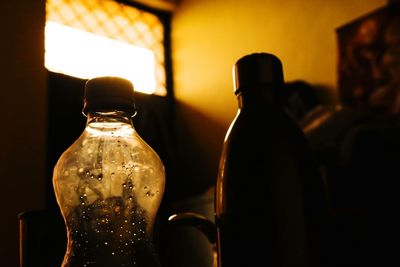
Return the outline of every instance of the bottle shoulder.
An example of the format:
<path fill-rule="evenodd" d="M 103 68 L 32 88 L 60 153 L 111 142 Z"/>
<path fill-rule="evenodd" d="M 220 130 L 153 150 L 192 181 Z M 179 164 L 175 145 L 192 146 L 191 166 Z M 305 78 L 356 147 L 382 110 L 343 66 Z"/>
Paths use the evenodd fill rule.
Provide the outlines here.
<path fill-rule="evenodd" d="M 218 178 L 220 185 L 228 183 L 238 183 L 238 186 L 245 177 L 248 183 L 253 182 L 258 185 L 264 185 L 271 179 L 280 179 L 283 181 L 287 179 L 300 182 L 308 176 L 313 180 L 316 174 L 313 157 L 305 136 L 301 130 L 291 118 L 282 111 L 278 111 L 278 115 L 269 113 L 266 115 L 253 118 L 254 114 L 248 114 L 246 113 L 238 114 L 227 133 L 224 143 L 220 159 Z"/>
<path fill-rule="evenodd" d="M 279 164 L 283 163 L 288 164 L 292 162 L 303 162 L 307 166 L 312 160 L 312 155 L 306 138 L 304 134 L 294 121 L 283 111 L 277 111 L 277 114 L 268 113 L 266 114 L 252 114 L 244 112 L 240 112 L 232 123 L 230 128 L 226 135 L 220 160 L 220 164 L 224 164 L 235 162 L 235 164 L 229 164 L 230 167 L 237 168 L 247 168 L 246 166 L 254 166 L 255 163 L 263 163 L 263 165 L 270 166 L 276 163 Z"/>
<path fill-rule="evenodd" d="M 296 138 L 305 139 L 304 133 L 297 124 L 284 109 L 273 107 L 263 107 L 261 108 L 243 109 L 239 111 L 234 120 L 232 121 L 228 135 L 226 137 L 242 139 L 246 136 L 262 139 L 273 138 L 281 139 L 290 138 Z"/>
<path fill-rule="evenodd" d="M 87 165 L 89 166 L 100 159 L 107 159 L 107 162 L 117 163 L 118 162 L 122 165 L 129 164 L 133 162 L 138 165 L 147 165 L 159 169 L 164 169 L 163 163 L 156 152 L 134 131 L 126 135 L 120 135 L 108 134 L 102 135 L 94 134 L 85 129 L 82 133 L 61 155 L 56 164 L 55 169 L 61 169 L 66 168 L 71 165 Z"/>

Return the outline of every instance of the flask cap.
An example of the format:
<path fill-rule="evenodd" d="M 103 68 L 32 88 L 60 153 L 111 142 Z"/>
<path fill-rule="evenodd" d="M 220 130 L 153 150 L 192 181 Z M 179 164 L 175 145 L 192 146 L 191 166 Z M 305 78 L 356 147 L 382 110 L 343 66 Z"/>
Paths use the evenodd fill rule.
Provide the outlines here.
<path fill-rule="evenodd" d="M 130 81 L 119 77 L 105 76 L 103 77 L 98 77 L 90 79 L 85 84 L 83 112 L 86 116 L 89 111 L 125 111 L 133 116 L 136 111 L 135 106 L 133 85 Z"/>
<path fill-rule="evenodd" d="M 233 69 L 234 91 L 236 95 L 246 88 L 259 87 L 260 85 L 265 86 L 282 86 L 284 82 L 282 66 L 281 61 L 274 55 L 266 53 L 254 53 L 245 56 L 239 59 L 234 66 Z"/>

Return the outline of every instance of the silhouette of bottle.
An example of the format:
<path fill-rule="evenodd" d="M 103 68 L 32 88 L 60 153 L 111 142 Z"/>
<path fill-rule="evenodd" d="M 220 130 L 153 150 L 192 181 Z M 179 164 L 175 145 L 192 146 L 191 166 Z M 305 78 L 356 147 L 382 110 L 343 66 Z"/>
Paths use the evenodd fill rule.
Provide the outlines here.
<path fill-rule="evenodd" d="M 218 257 L 219 267 L 246 266 L 290 267 L 321 266 L 324 249 L 326 219 L 325 200 L 322 182 L 316 170 L 303 133 L 292 120 L 280 103 L 279 91 L 284 82 L 281 62 L 276 56 L 265 53 L 258 53 L 245 56 L 237 61 L 234 67 L 234 91 L 238 101 L 238 112 L 226 135 L 221 156 L 216 189 L 216 212 Z"/>

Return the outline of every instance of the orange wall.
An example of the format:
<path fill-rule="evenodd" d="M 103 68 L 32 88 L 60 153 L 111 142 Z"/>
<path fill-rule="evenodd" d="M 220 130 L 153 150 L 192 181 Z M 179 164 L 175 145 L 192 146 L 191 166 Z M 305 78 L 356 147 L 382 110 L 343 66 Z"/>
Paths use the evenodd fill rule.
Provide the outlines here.
<path fill-rule="evenodd" d="M 282 60 L 286 81 L 301 79 L 314 85 L 326 88 L 325 97 L 331 102 L 336 102 L 336 63 L 337 53 L 335 29 L 340 26 L 385 4 L 384 0 L 242 0 L 182 0 L 174 15 L 172 27 L 174 86 L 176 97 L 179 102 L 178 111 L 179 125 L 185 125 L 185 129 L 180 136 L 180 142 L 186 144 L 190 149 L 182 150 L 182 164 L 192 171 L 191 176 L 200 181 L 198 186 L 212 183 L 215 178 L 220 150 L 225 132 L 237 109 L 236 99 L 233 94 L 231 69 L 236 60 L 248 53 L 265 51 L 275 54 Z"/>
<path fill-rule="evenodd" d="M 46 158 L 45 152 L 46 114 L 46 79 L 43 65 L 44 49 L 43 41 L 44 11 L 44 0 L 24 0 L 20 1 L 0 1 L 0 32 L 1 36 L 0 49 L 0 78 L 1 82 L 0 113 L 2 117 L 0 136 L 0 197 L 1 209 L 0 232 L 1 239 L 0 248 L 0 266 L 18 266 L 18 221 L 17 216 L 21 211 L 42 208 L 45 202 L 44 189 L 44 184 L 46 172 L 45 166 Z"/>

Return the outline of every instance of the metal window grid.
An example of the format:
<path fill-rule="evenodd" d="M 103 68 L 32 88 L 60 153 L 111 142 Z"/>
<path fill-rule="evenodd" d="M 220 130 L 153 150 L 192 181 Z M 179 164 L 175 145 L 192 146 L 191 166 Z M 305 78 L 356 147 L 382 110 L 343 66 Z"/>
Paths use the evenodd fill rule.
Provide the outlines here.
<path fill-rule="evenodd" d="M 46 21 L 50 21 L 109 38 L 152 50 L 155 57 L 155 69 L 156 87 L 155 94 L 162 95 L 166 95 L 166 77 L 165 58 L 164 35 L 164 26 L 159 17 L 151 13 L 132 6 L 119 3 L 113 0 L 47 0 L 46 7 Z"/>

